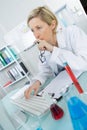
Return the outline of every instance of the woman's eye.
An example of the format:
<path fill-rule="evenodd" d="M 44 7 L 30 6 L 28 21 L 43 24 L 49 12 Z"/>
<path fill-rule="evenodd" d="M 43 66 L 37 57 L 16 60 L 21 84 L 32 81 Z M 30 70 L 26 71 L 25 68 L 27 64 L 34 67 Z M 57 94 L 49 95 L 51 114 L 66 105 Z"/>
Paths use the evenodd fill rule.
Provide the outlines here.
<path fill-rule="evenodd" d="M 37 27 L 37 29 L 41 29 L 41 27 Z"/>
<path fill-rule="evenodd" d="M 35 30 L 31 29 L 32 32 L 35 32 L 33 31 Z"/>
<path fill-rule="evenodd" d="M 37 30 L 39 30 L 43 27 L 38 27 L 40 26 L 36 27 L 35 31 L 34 29 L 31 29 L 31 30 L 33 33 Z"/>

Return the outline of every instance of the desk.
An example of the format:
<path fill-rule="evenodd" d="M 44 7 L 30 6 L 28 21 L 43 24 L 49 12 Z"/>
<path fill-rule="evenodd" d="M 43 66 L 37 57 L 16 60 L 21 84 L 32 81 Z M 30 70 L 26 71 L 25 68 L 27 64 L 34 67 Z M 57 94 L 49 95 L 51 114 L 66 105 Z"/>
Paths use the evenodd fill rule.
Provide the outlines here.
<path fill-rule="evenodd" d="M 54 120 L 51 116 L 50 112 L 45 115 L 45 116 L 41 118 L 41 124 L 43 128 L 43 130 L 65 130 L 63 129 L 69 130 L 73 130 L 72 124 L 70 118 L 66 103 L 64 100 L 65 99 L 61 99 L 58 103 L 58 104 L 62 109 L 63 107 L 64 113 L 63 119 L 62 117 L 60 120 Z M 21 126 L 20 130 L 35 130 L 35 128 L 38 124 L 37 119 L 28 115 L 28 119 L 26 123 L 22 124 L 22 128 Z M 10 103 L 9 101 L 9 99 L 10 101 L 9 96 L 11 96 L 13 92 L 11 92 L 11 93 L 4 97 L 2 100 L 3 105 L 9 114 L 15 110 L 19 109 L 18 108 Z M 87 72 L 85 72 L 81 74 L 78 79 L 84 91 L 87 91 Z M 11 130 L 15 130 L 13 129 L 15 128 L 11 129 Z M 5 130 L 7 130 L 6 128 Z M 8 108 L 10 109 L 7 109 Z M 3 121 L 4 123 L 4 120 Z"/>
<path fill-rule="evenodd" d="M 11 121 L 9 116 L 8 115 L 8 114 L 5 110 L 1 101 L 0 102 L 0 123 L 1 127 L 0 130 L 15 130 L 15 129 Z"/>

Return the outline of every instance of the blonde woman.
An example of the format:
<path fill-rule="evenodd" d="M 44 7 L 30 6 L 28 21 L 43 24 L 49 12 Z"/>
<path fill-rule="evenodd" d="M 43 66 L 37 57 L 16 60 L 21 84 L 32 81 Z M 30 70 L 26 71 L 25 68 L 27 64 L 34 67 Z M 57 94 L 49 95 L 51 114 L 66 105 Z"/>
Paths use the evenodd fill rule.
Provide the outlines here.
<path fill-rule="evenodd" d="M 55 78 L 59 73 L 59 72 L 63 70 L 63 65 L 60 60 L 60 56 L 61 58 L 63 57 L 67 62 L 73 70 L 78 70 L 83 71 L 87 70 L 87 37 L 85 33 L 79 28 L 74 25 L 70 26 L 66 28 L 61 29 L 57 29 L 58 27 L 58 22 L 56 17 L 47 7 L 43 6 L 44 7 L 39 7 L 35 9 L 30 13 L 28 18 L 27 23 L 29 27 L 33 33 L 36 39 L 35 43 L 36 42 L 40 44 L 38 44 L 38 48 L 40 51 L 39 60 L 40 58 L 39 65 L 39 71 L 37 76 L 35 77 L 34 78 L 34 82 L 24 93 L 26 98 L 30 98 L 29 97 L 31 93 L 33 89 L 34 90 L 34 94 L 36 95 L 41 85 L 43 85 L 47 79 L 48 78 L 53 75 Z M 55 90 L 55 85 L 54 88 Z"/>

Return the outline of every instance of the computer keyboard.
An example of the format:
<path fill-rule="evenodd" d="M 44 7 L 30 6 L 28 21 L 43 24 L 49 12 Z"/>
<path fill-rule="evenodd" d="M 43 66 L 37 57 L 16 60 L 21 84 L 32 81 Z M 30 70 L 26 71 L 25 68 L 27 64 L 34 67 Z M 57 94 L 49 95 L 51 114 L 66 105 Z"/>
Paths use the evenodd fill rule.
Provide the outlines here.
<path fill-rule="evenodd" d="M 11 101 L 22 109 L 26 111 L 27 112 L 28 112 L 33 115 L 40 116 L 42 115 L 49 110 L 50 105 L 46 99 L 42 96 L 31 96 L 29 99 L 25 99 L 25 97 L 19 98 L 17 98 Z"/>

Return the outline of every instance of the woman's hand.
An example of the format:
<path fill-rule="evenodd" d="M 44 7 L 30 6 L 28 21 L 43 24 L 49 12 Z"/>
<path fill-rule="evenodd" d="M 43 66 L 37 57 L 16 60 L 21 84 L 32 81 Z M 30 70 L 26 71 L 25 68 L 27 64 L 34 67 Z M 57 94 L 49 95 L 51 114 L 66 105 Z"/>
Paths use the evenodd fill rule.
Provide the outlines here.
<path fill-rule="evenodd" d="M 52 45 L 44 40 L 38 40 L 37 43 L 38 41 L 38 46 L 39 50 L 43 51 L 41 50 L 47 50 L 51 52 L 53 51 L 53 45 Z"/>
<path fill-rule="evenodd" d="M 34 95 L 36 95 L 38 91 L 41 84 L 40 81 L 36 81 L 35 83 L 25 90 L 24 95 L 27 100 L 30 96 L 30 95 L 34 89 Z"/>

